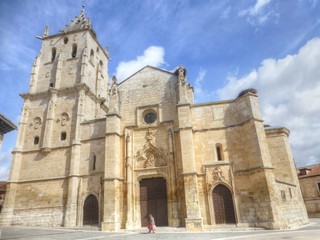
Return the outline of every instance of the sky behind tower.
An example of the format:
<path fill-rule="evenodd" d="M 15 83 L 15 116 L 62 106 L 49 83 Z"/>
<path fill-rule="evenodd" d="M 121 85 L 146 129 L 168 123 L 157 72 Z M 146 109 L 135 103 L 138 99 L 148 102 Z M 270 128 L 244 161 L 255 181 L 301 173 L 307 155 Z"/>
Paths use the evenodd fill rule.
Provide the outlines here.
<path fill-rule="evenodd" d="M 223 0 L 85 0 L 85 14 L 90 18 L 99 41 L 103 47 L 107 46 L 112 60 L 109 63 L 109 74 L 117 76 L 119 80 L 123 80 L 146 65 L 150 65 L 172 71 L 181 63 L 188 71 L 188 80 L 194 88 L 196 103 L 234 99 L 241 90 L 252 87 L 257 89 L 262 113 L 265 123 L 274 126 L 284 126 L 292 131 L 289 138 L 297 167 L 320 162 L 320 4 L 319 0 L 245 0 L 241 1 Z M 50 26 L 50 34 L 57 33 L 76 16 L 80 14 L 82 0 L 0 0 L 0 77 L 0 112 L 18 125 L 23 102 L 19 94 L 29 91 L 29 80 L 33 60 L 39 53 L 42 41 L 34 37 L 43 34 L 46 25 Z M 11 157 L 11 152 L 14 147 L 17 135 L 17 130 L 5 135 L 0 157 L 0 180 L 7 180 Z"/>

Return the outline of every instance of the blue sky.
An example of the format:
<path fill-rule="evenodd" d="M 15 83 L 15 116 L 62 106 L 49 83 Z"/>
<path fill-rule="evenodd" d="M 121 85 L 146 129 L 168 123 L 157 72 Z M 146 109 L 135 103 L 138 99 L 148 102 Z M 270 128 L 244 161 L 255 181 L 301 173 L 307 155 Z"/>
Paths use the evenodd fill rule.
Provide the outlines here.
<path fill-rule="evenodd" d="M 194 86 L 196 102 L 208 102 L 235 98 L 240 91 L 251 86 L 258 89 L 261 110 L 266 123 L 276 126 L 285 126 L 291 130 L 290 140 L 296 164 L 301 166 L 320 162 L 320 11 L 320 1 L 316 0 L 138 0 L 86 0 L 85 14 L 90 17 L 95 31 L 102 46 L 108 46 L 112 60 L 109 64 L 109 74 L 118 76 L 122 80 L 147 64 L 171 71 L 181 64 L 188 69 L 188 81 Z M 0 83 L 0 112 L 9 118 L 18 125 L 23 100 L 18 95 L 28 91 L 30 73 L 34 58 L 39 54 L 41 43 L 35 36 L 42 35 L 47 24 L 51 34 L 57 33 L 81 11 L 81 0 L 0 0 Z M 0 155 L 0 180 L 6 180 L 11 159 L 11 151 L 15 144 L 17 131 L 5 135 Z"/>

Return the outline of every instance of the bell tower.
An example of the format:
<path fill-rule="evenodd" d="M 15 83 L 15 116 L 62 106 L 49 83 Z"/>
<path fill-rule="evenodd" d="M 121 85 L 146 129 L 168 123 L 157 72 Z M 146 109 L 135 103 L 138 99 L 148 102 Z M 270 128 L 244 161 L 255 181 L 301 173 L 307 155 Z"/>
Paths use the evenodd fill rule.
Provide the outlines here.
<path fill-rule="evenodd" d="M 16 208 L 29 209 L 37 206 L 36 201 L 27 203 L 20 200 L 16 195 L 23 191 L 21 179 L 29 184 L 30 194 L 39 192 L 40 196 L 49 196 L 51 192 L 45 192 L 51 187 L 60 186 L 57 194 L 49 198 L 47 205 L 62 206 L 56 215 L 58 223 L 62 219 L 62 226 L 76 226 L 77 214 L 78 187 L 80 180 L 81 136 L 81 124 L 85 121 L 92 121 L 105 117 L 107 110 L 108 85 L 109 79 L 107 68 L 109 59 L 108 53 L 100 44 L 93 29 L 89 18 L 85 17 L 84 5 L 81 14 L 77 16 L 57 34 L 50 34 L 47 26 L 42 37 L 38 37 L 42 42 L 40 53 L 35 59 L 31 71 L 29 92 L 20 95 L 25 98 L 20 121 L 17 142 L 13 152 L 11 172 L 9 177 L 10 187 L 2 216 L 2 222 L 10 222 Z M 53 179 L 46 182 L 47 187 L 43 189 L 41 185 L 36 183 L 45 179 Z M 29 197 L 40 201 L 39 195 Z"/>

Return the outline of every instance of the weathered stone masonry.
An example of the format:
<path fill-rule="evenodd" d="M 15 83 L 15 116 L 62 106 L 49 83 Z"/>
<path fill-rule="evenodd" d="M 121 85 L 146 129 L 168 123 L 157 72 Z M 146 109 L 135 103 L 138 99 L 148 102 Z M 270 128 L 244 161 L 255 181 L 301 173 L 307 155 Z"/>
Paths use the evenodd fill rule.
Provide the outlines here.
<path fill-rule="evenodd" d="M 257 93 L 249 91 L 233 100 L 198 104 L 194 103 L 193 88 L 187 81 L 185 69 L 180 65 L 174 73 L 149 66 L 143 68 L 121 83 L 114 77 L 109 81 L 108 68 L 109 54 L 99 43 L 89 21 L 82 12 L 60 34 L 49 35 L 48 28 L 42 38 L 42 48 L 32 67 L 29 92 L 21 95 L 24 100 L 17 142 L 13 155 L 8 192 L 0 219 L 2 225 L 9 224 L 49 226 L 66 226 L 99 225 L 103 231 L 115 231 L 122 228 L 135 229 L 144 224 L 144 215 L 150 212 L 155 215 L 156 225 L 184 226 L 189 230 L 199 230 L 213 228 L 219 224 L 232 223 L 238 226 L 254 226 L 272 229 L 282 229 L 306 224 L 308 220 L 299 185 L 288 140 L 289 131 L 282 127 L 265 127 L 260 111 Z"/>

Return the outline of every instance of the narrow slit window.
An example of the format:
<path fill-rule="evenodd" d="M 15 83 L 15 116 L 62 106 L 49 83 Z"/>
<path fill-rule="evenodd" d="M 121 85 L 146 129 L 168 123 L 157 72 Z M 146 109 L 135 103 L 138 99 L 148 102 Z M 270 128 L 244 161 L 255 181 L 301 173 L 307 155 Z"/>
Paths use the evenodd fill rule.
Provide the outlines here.
<path fill-rule="evenodd" d="M 317 183 L 318 187 L 318 191 L 320 192 L 320 182 Z"/>
<path fill-rule="evenodd" d="M 34 138 L 34 145 L 38 145 L 39 143 L 39 137 L 37 136 L 35 137 Z"/>
<path fill-rule="evenodd" d="M 92 64 L 94 60 L 94 51 L 95 50 L 91 49 L 90 54 L 90 60 Z"/>
<path fill-rule="evenodd" d="M 67 134 L 66 132 L 62 132 L 61 134 L 61 138 L 59 138 L 63 141 L 66 140 Z"/>
<path fill-rule="evenodd" d="M 72 49 L 72 58 L 75 58 L 77 54 L 77 45 L 75 44 L 73 44 Z"/>
<path fill-rule="evenodd" d="M 51 59 L 52 63 L 55 59 L 56 57 L 56 48 L 52 48 L 52 52 Z"/>
<path fill-rule="evenodd" d="M 94 155 L 93 158 L 92 170 L 96 170 L 96 155 Z"/>
<path fill-rule="evenodd" d="M 68 42 L 68 37 L 65 37 L 64 40 L 64 44 L 67 44 Z"/>
<path fill-rule="evenodd" d="M 292 193 L 292 189 L 290 187 L 289 190 L 289 195 L 291 200 L 293 197 Z"/>
<path fill-rule="evenodd" d="M 220 144 L 216 146 L 216 150 L 217 158 L 218 161 L 222 161 L 223 159 L 222 147 Z"/>

